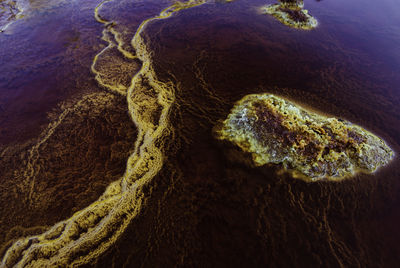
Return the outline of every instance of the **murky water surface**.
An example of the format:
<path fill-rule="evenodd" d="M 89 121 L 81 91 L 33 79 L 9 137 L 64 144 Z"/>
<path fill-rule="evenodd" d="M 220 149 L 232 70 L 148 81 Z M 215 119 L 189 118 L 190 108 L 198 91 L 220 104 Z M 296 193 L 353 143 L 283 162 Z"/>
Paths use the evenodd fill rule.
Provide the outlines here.
<path fill-rule="evenodd" d="M 208 267 L 311 266 L 336 267 L 371 266 L 394 267 L 399 263 L 400 179 L 398 154 L 400 147 L 400 7 L 395 0 L 373 1 L 305 1 L 305 7 L 319 22 L 317 29 L 306 31 L 289 28 L 270 16 L 261 13 L 259 8 L 274 1 L 247 0 L 174 3 L 162 0 L 142 1 L 63 1 L 59 0 L 15 1 L 0 0 L 0 82 L 0 248 L 2 266 L 23 265 L 75 265 L 169 267 L 183 266 Z M 235 102 L 247 94 L 268 92 L 291 99 L 311 109 L 359 124 L 384 139 L 396 154 L 394 161 L 376 173 L 336 182 L 307 183 L 279 172 L 279 167 L 249 168 L 247 156 L 213 138 L 212 128 L 228 115 Z"/>

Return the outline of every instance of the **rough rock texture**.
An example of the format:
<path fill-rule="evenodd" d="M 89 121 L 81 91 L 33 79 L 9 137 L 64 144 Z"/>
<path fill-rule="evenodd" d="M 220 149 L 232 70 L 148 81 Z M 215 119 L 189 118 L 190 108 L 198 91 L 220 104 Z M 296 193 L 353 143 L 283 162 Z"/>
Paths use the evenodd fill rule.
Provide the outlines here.
<path fill-rule="evenodd" d="M 362 128 L 344 120 L 326 117 L 309 111 L 289 101 L 271 94 L 261 94 L 257 95 L 247 95 L 234 106 L 231 113 L 221 126 L 216 128 L 217 139 L 227 140 L 239 146 L 243 151 L 251 153 L 255 165 L 259 166 L 271 163 L 283 165 L 284 169 L 290 171 L 296 177 L 311 181 L 326 179 L 337 180 L 353 175 L 358 172 L 370 173 L 389 162 L 393 157 L 393 151 L 387 146 L 383 140 Z"/>
<path fill-rule="evenodd" d="M 15 0 L 0 0 L 0 33 L 2 32 L 15 20 L 22 17 L 21 12 L 22 14 L 22 9 L 19 2 Z"/>
<path fill-rule="evenodd" d="M 269 14 L 273 16 L 281 22 L 286 25 L 291 27 L 300 29 L 309 30 L 314 28 L 319 24 L 315 18 L 308 14 L 308 10 L 302 8 L 304 7 L 303 1 L 299 0 L 292 1 L 288 0 L 281 0 L 279 4 L 275 4 L 269 5 L 262 7 L 262 11 L 266 14 Z"/>

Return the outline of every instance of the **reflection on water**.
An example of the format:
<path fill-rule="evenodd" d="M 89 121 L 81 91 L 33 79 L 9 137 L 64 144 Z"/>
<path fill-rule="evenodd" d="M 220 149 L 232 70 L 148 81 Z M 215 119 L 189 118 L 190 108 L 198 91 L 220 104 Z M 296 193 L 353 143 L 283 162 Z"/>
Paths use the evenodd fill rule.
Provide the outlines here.
<path fill-rule="evenodd" d="M 0 238 L 2 256 L 19 237 L 30 237 L 14 245 L 3 260 L 3 266 L 18 262 L 33 265 L 41 263 L 64 265 L 68 263 L 81 264 L 97 260 L 100 266 L 259 266 L 392 266 L 398 263 L 399 183 L 398 159 L 374 175 L 362 175 L 339 183 L 319 182 L 310 184 L 294 179 L 287 174 L 278 175 L 276 167 L 248 168 L 235 149 L 214 140 L 211 130 L 219 120 L 226 118 L 234 103 L 247 94 L 268 92 L 292 99 L 307 107 L 359 124 L 384 139 L 396 153 L 400 150 L 399 84 L 400 11 L 394 0 L 376 1 L 305 1 L 306 7 L 319 23 L 316 29 L 305 32 L 290 28 L 271 17 L 259 12 L 259 8 L 275 1 L 189 2 L 183 5 L 162 1 L 107 1 L 99 7 L 97 21 L 94 12 L 100 1 L 43 1 L 31 1 L 31 12 L 8 27 L 0 36 L 0 65 L 0 147 L 1 177 L 0 200 L 5 206 L 0 207 Z"/>

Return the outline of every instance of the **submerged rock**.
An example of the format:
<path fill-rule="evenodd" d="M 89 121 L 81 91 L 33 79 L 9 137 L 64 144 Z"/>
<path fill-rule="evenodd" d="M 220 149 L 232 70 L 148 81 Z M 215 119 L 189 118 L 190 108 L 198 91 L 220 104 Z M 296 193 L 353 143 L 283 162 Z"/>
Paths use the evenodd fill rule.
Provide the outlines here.
<path fill-rule="evenodd" d="M 246 96 L 235 105 L 228 117 L 222 124 L 216 127 L 215 132 L 218 139 L 227 140 L 240 147 L 243 151 L 251 154 L 253 162 L 257 166 L 268 164 L 280 164 L 295 177 L 310 181 L 314 181 L 323 179 L 338 180 L 354 175 L 358 172 L 372 173 L 392 159 L 394 154 L 392 150 L 387 146 L 383 140 L 364 129 L 347 121 L 328 117 L 311 112 L 289 101 L 271 94 L 255 94 Z"/>
<path fill-rule="evenodd" d="M 291 27 L 307 30 L 315 28 L 319 24 L 315 18 L 308 14 L 308 10 L 304 9 L 303 10 L 304 4 L 302 0 L 280 0 L 280 3 L 278 4 L 267 5 L 262 8 L 263 13 L 272 15 L 273 16 L 284 24 Z"/>

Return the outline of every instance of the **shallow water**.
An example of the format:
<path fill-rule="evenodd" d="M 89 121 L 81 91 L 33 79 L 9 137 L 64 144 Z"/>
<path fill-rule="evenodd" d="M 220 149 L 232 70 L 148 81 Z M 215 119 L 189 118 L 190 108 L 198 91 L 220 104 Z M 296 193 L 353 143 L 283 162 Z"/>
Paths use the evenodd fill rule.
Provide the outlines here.
<path fill-rule="evenodd" d="M 213 139 L 212 129 L 218 121 L 225 119 L 235 102 L 250 93 L 269 92 L 289 98 L 317 111 L 345 119 L 362 126 L 384 139 L 397 154 L 400 148 L 400 93 L 400 49 L 400 8 L 394 0 L 376 1 L 305 1 L 305 7 L 320 23 L 312 32 L 292 29 L 259 12 L 260 7 L 273 1 L 210 2 L 175 12 L 171 17 L 150 21 L 139 35 L 145 44 L 131 41 L 140 24 L 172 4 L 167 1 L 108 1 L 98 8 L 98 22 L 93 13 L 100 1 L 35 1 L 24 17 L 15 21 L 0 36 L 0 125 L 1 201 L 0 215 L 2 255 L 18 238 L 32 236 L 53 248 L 56 242 L 39 235 L 61 220 L 66 227 L 58 235 L 71 253 L 58 249 L 55 254 L 41 251 L 42 259 L 31 246 L 15 258 L 28 264 L 82 264 L 144 266 L 148 267 L 167 266 L 322 266 L 326 267 L 373 266 L 393 267 L 399 260 L 399 174 L 397 155 L 390 165 L 371 175 L 362 175 L 340 182 L 306 183 L 279 172 L 279 167 L 250 168 L 245 164 L 249 157 Z M 93 223 L 81 224 L 78 211 L 100 215 Z M 129 78 L 148 66 L 141 62 L 149 62 L 151 67 L 129 86 Z M 89 205 L 96 200 L 105 207 L 98 209 Z M 17 263 L 8 255 L 2 264 Z M 104 189 L 115 180 L 120 187 Z M 108 41 L 101 40 L 103 28 Z M 155 101 L 162 95 L 167 101 Z"/>

